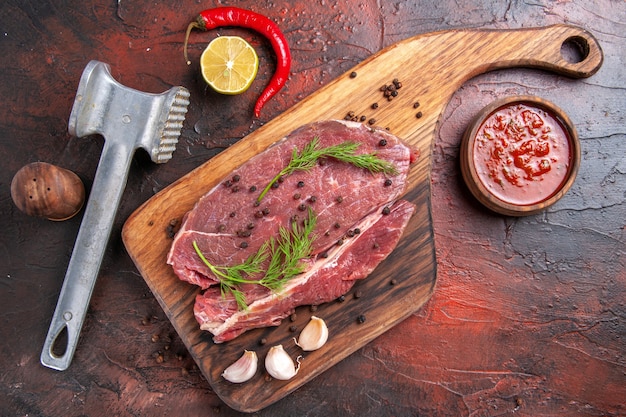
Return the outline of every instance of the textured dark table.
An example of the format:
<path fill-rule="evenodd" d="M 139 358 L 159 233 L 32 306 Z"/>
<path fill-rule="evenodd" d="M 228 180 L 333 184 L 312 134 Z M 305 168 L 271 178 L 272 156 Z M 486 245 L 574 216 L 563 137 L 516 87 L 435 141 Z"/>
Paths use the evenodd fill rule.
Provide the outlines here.
<path fill-rule="evenodd" d="M 254 100 L 273 72 L 273 59 L 267 43 L 253 32 L 223 28 L 219 33 L 244 35 L 258 51 L 261 65 L 257 81 L 246 94 L 227 98 L 208 91 L 194 69 L 186 66 L 181 53 L 184 28 L 199 10 L 217 5 L 216 1 L 147 2 L 143 1 L 9 0 L 0 4 L 0 92 L 3 102 L 0 117 L 0 337 L 0 416 L 93 416 L 240 415 L 220 402 L 199 372 L 125 251 L 119 234 L 125 219 L 142 203 L 169 184 L 385 46 L 420 33 L 459 28 L 521 28 L 566 22 L 584 27 L 598 37 L 606 58 L 601 70 L 590 79 L 574 80 L 540 71 L 521 69 L 494 72 L 471 79 L 455 94 L 442 117 L 433 155 L 432 206 L 438 261 L 438 284 L 433 298 L 419 312 L 278 403 L 254 414 L 268 416 L 626 416 L 626 38 L 626 2 L 614 0 L 557 2 L 546 0 L 526 2 L 428 0 L 422 1 L 298 1 L 223 2 L 264 13 L 279 23 L 292 47 L 294 64 L 288 86 L 266 106 L 260 120 L 250 118 Z M 90 190 L 103 142 L 102 137 L 74 138 L 67 133 L 67 123 L 80 75 L 91 58 L 110 63 L 114 77 L 131 88 L 158 93 L 178 84 L 189 88 L 193 99 L 174 159 L 157 167 L 142 151 L 136 155 L 73 364 L 65 373 L 40 366 L 39 357 L 82 215 L 61 223 L 25 216 L 12 203 L 8 186 L 19 167 L 40 160 L 74 170 Z M 485 211 L 470 195 L 462 183 L 458 162 L 460 136 L 475 112 L 498 97 L 515 94 L 534 94 L 552 101 L 566 111 L 578 128 L 582 147 L 581 169 L 573 187 L 561 201 L 540 215 L 511 219 Z M 211 35 L 195 35 L 191 51 L 197 55 Z"/>

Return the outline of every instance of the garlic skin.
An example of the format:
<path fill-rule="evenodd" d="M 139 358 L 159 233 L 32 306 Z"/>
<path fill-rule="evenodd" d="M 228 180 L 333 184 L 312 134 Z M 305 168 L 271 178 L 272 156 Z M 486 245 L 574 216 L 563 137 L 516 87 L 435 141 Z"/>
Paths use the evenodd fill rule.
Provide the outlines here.
<path fill-rule="evenodd" d="M 327 326 L 324 320 L 315 316 L 312 316 L 309 322 L 302 331 L 296 343 L 303 351 L 313 351 L 319 349 L 326 343 L 329 334 Z"/>
<path fill-rule="evenodd" d="M 266 370 L 273 378 L 281 380 L 288 380 L 294 377 L 299 372 L 301 356 L 297 358 L 297 367 L 289 354 L 284 349 L 282 345 L 277 345 L 270 348 L 265 359 L 265 366 Z"/>
<path fill-rule="evenodd" d="M 253 377 L 257 371 L 258 359 L 256 352 L 245 350 L 243 354 L 239 359 L 224 370 L 221 376 L 228 381 L 234 383 L 242 383 L 247 381 Z"/>

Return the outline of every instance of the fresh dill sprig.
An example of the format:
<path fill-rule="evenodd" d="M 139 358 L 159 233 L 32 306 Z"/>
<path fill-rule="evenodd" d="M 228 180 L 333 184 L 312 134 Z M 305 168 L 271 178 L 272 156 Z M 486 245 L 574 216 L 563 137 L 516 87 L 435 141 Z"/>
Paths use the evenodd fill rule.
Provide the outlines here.
<path fill-rule="evenodd" d="M 260 247 L 258 251 L 247 259 L 243 263 L 231 266 L 216 266 L 210 263 L 202 253 L 195 241 L 192 243 L 195 251 L 203 262 L 219 280 L 222 297 L 232 294 L 237 303 L 239 309 L 244 310 L 248 308 L 244 292 L 238 287 L 242 284 L 252 284 L 261 285 L 275 292 L 280 291 L 288 280 L 304 271 L 300 261 L 309 256 L 314 238 L 313 231 L 316 224 L 316 217 L 313 211 L 309 208 L 308 216 L 300 226 L 294 219 L 291 223 L 291 229 L 280 226 L 278 239 L 272 237 Z M 264 276 L 259 280 L 246 279 L 244 275 L 249 277 L 260 273 L 264 271 Z M 263 271 L 263 264 L 269 258 L 268 267 Z"/>
<path fill-rule="evenodd" d="M 309 206 L 308 216 L 300 226 L 297 221 L 292 220 L 291 225 L 291 231 L 284 227 L 280 227 L 278 243 L 274 243 L 274 238 L 270 239 L 270 262 L 263 279 L 266 287 L 274 291 L 280 291 L 285 283 L 293 277 L 303 272 L 303 268 L 300 261 L 310 255 L 312 245 L 314 238 L 313 231 L 316 225 L 316 217 L 312 209 Z"/>
<path fill-rule="evenodd" d="M 267 259 L 268 255 L 267 251 L 268 245 L 267 243 L 261 246 L 257 252 L 249 257 L 242 263 L 231 266 L 216 266 L 210 263 L 203 254 L 195 241 L 192 242 L 194 250 L 203 262 L 219 280 L 222 297 L 224 297 L 229 293 L 233 294 L 239 306 L 247 306 L 244 294 L 238 287 L 238 285 L 248 283 L 254 283 L 258 282 L 245 279 L 243 275 L 251 276 L 263 272 L 262 265 Z"/>
<path fill-rule="evenodd" d="M 377 173 L 382 172 L 393 175 L 397 174 L 397 168 L 390 162 L 377 157 L 375 152 L 364 154 L 356 154 L 356 150 L 360 145 L 359 143 L 346 141 L 339 144 L 323 148 L 319 148 L 319 138 L 315 137 L 304 147 L 300 153 L 294 148 L 291 159 L 288 165 L 284 168 L 271 180 L 258 197 L 256 201 L 261 201 L 266 194 L 279 179 L 292 173 L 298 171 L 307 171 L 315 167 L 316 163 L 320 158 L 329 157 L 351 164 L 359 168 L 366 169 L 373 173 Z"/>

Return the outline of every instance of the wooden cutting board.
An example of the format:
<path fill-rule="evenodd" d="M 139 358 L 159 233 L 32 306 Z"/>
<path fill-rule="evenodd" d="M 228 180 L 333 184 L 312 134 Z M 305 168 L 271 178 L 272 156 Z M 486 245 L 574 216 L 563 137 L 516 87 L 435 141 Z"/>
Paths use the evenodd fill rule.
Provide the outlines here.
<path fill-rule="evenodd" d="M 440 116 L 453 93 L 469 78 L 490 70 L 518 66 L 536 67 L 577 78 L 590 76 L 598 70 L 603 60 L 601 49 L 591 34 L 579 28 L 566 25 L 557 25 L 552 27 L 517 30 L 455 30 L 420 35 L 395 44 L 379 52 L 157 194 L 133 213 L 124 225 L 122 236 L 129 254 L 213 389 L 228 405 L 240 411 L 253 412 L 271 404 L 307 382 L 412 314 L 430 298 L 436 282 L 436 263 L 430 207 L 430 179 L 431 150 Z M 420 150 L 421 155 L 410 171 L 408 191 L 404 197 L 416 203 L 418 208 L 397 248 L 367 279 L 357 283 L 344 299 L 318 306 L 315 312 L 308 306 L 299 307 L 295 321 L 287 319 L 278 327 L 250 331 L 232 341 L 217 345 L 212 342 L 210 333 L 200 331 L 193 315 L 193 305 L 197 288 L 179 281 L 165 261 L 171 242 L 166 231 L 171 220 L 180 220 L 202 195 L 227 176 L 235 168 L 296 128 L 307 123 L 330 118 L 343 119 L 348 112 L 365 116 L 365 124 L 371 119 Z M 275 344 L 282 344 L 293 358 L 303 354 L 301 369 L 291 381 L 278 381 L 267 377 L 263 365 L 266 352 Z M 329 341 L 320 350 L 304 354 L 294 345 L 293 337 L 299 335 L 291 327 L 301 330 L 313 314 L 326 319 L 330 333 Z M 221 377 L 221 372 L 241 355 L 244 349 L 255 350 L 260 358 L 259 370 L 253 379 L 241 385 L 230 384 Z M 379 88 L 397 78 L 403 85 L 396 98 L 388 102 Z M 581 62 L 568 62 L 561 54 L 562 46 L 574 44 L 582 51 Z M 370 108 L 373 103 L 378 103 L 378 109 Z M 360 324 L 358 316 L 366 317 Z"/>

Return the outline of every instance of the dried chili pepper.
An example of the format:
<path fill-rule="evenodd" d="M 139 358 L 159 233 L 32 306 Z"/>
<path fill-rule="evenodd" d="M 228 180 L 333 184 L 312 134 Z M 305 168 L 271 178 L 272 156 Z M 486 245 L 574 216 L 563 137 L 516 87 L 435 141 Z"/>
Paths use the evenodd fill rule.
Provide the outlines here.
<path fill-rule="evenodd" d="M 226 26 L 235 26 L 253 30 L 259 33 L 268 39 L 273 49 L 277 59 L 276 69 L 270 81 L 257 100 L 254 109 L 255 116 L 259 117 L 261 109 L 269 99 L 275 95 L 284 85 L 288 79 L 291 63 L 291 55 L 289 47 L 285 38 L 277 24 L 265 16 L 251 11 L 235 7 L 220 7 L 202 11 L 188 26 L 184 44 L 184 55 L 188 64 L 190 63 L 187 57 L 187 45 L 190 32 L 195 28 L 202 30 L 209 30 Z"/>

